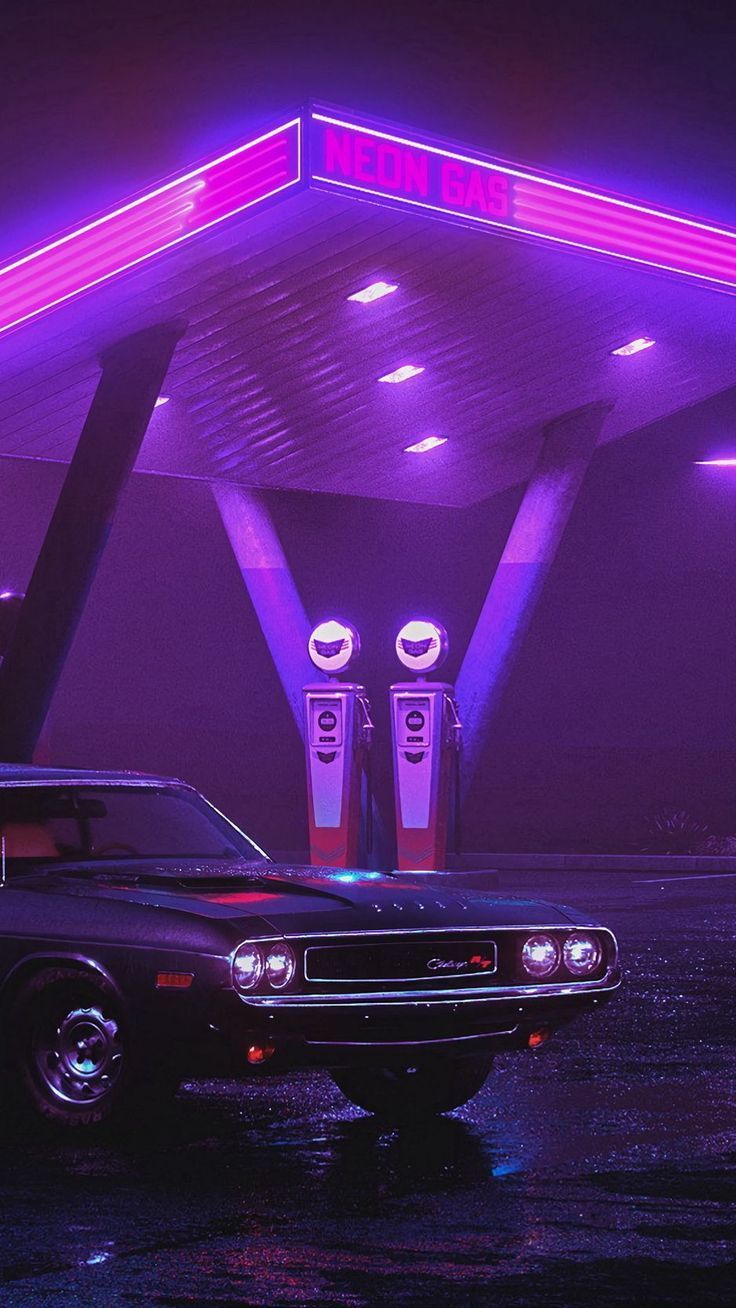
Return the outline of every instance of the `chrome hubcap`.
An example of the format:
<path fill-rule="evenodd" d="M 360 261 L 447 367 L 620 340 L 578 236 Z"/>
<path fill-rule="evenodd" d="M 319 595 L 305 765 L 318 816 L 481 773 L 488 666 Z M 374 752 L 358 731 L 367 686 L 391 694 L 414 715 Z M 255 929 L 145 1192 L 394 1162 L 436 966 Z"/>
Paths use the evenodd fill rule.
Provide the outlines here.
<path fill-rule="evenodd" d="M 43 1081 L 57 1098 L 76 1104 L 93 1102 L 110 1092 L 122 1072 L 123 1051 L 119 1028 L 115 1019 L 98 1006 L 73 1008 L 59 1019 L 53 1018 L 37 1032 L 34 1042 L 34 1056 L 37 1069 Z"/>

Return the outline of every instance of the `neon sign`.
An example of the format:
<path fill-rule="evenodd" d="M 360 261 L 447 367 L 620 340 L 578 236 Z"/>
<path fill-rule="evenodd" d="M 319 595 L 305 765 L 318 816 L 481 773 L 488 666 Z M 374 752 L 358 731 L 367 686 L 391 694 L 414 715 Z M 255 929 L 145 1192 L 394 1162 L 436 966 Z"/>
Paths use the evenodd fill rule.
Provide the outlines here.
<path fill-rule="evenodd" d="M 726 289 L 736 289 L 736 232 L 540 175 L 500 162 L 459 152 L 453 148 L 420 142 L 401 135 L 316 111 L 311 118 L 311 180 L 319 187 L 346 191 L 467 223 L 478 224 L 673 273 Z"/>
<path fill-rule="evenodd" d="M 663 211 L 445 145 L 414 140 L 407 134 L 357 122 L 342 114 L 314 110 L 309 119 L 310 177 L 301 176 L 302 119 L 298 116 L 14 259 L 0 270 L 0 335 L 234 216 L 288 192 L 301 183 L 457 221 L 653 268 L 721 290 L 736 291 L 736 231 Z M 349 298 L 369 301 L 396 288 L 388 283 L 376 283 Z"/>
<path fill-rule="evenodd" d="M 10 329 L 195 235 L 282 192 L 298 183 L 301 177 L 301 119 L 295 118 L 184 174 L 50 242 L 18 258 L 0 270 L 0 332 Z"/>

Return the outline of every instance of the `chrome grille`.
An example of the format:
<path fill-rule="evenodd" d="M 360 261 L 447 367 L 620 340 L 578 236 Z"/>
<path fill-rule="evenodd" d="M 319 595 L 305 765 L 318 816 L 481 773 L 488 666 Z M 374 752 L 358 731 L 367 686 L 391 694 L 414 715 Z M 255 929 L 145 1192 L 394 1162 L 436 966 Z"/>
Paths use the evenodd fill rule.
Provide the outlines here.
<path fill-rule="evenodd" d="M 488 934 L 480 932 L 476 935 L 447 934 L 434 938 L 408 936 L 401 938 L 361 938 L 338 943 L 328 942 L 311 945 L 305 951 L 305 979 L 307 983 L 327 987 L 351 985 L 417 984 L 441 987 L 450 983 L 453 988 L 468 985 L 475 987 L 494 976 L 497 969 L 497 951 L 495 941 Z"/>

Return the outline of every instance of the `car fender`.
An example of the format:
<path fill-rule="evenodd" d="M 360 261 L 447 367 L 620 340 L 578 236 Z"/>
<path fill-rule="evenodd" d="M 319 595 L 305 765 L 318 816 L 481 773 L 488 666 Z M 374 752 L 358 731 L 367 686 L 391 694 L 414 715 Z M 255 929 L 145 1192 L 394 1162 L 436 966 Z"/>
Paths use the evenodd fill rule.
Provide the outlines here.
<path fill-rule="evenodd" d="M 29 976 L 48 967 L 66 967 L 75 968 L 82 972 L 90 972 L 104 979 L 111 988 L 126 1017 L 130 1017 L 130 1010 L 120 986 L 108 970 L 95 959 L 76 951 L 57 950 L 35 952 L 19 959 L 4 979 L 0 988 L 0 1007 L 4 1015 L 23 984 Z"/>

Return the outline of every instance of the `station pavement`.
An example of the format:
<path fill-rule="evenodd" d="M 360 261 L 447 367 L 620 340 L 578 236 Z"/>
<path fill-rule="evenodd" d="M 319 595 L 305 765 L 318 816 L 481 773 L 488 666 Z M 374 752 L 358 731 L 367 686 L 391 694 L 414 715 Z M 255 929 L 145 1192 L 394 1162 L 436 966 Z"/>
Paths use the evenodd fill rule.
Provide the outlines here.
<path fill-rule="evenodd" d="M 731 1298 L 736 1270 L 736 1041 L 735 1028 L 736 874 L 498 872 L 499 893 L 529 893 L 584 908 L 618 931 L 627 975 L 624 990 L 605 1010 L 581 1019 L 536 1053 L 501 1056 L 483 1092 L 462 1111 L 415 1130 L 388 1133 L 350 1107 L 321 1074 L 261 1083 L 251 1089 L 225 1082 L 185 1087 L 163 1127 L 80 1144 L 24 1134 L 0 1118 L 0 1303 L 9 1307 L 81 1305 L 350 1305 L 538 1305 L 569 1308 L 592 1304 L 723 1305 Z"/>

